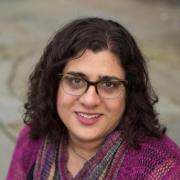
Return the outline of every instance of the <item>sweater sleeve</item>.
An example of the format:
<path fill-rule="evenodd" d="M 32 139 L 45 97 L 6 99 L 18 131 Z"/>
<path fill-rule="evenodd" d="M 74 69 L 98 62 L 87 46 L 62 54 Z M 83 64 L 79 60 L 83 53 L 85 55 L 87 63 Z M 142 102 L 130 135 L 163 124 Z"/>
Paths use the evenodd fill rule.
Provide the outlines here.
<path fill-rule="evenodd" d="M 126 154 L 120 170 L 118 176 L 119 179 L 137 179 L 160 180 L 158 179 L 167 180 L 180 180 L 180 150 L 178 146 L 171 139 L 166 136 L 163 137 L 165 138 L 159 139 L 151 137 L 147 137 L 141 145 L 140 149 L 129 148 Z"/>
<path fill-rule="evenodd" d="M 168 159 L 161 164 L 155 167 L 153 171 L 149 174 L 148 179 L 162 179 L 173 180 L 180 179 L 180 166 L 179 162 L 174 161 L 176 160 L 170 159 Z"/>
<path fill-rule="evenodd" d="M 34 140 L 30 139 L 29 134 L 30 128 L 26 126 L 21 131 L 17 140 L 12 158 L 6 180 L 22 180 L 26 179 L 27 175 L 36 159 L 39 147 L 40 147 L 42 141 L 40 140 Z"/>
<path fill-rule="evenodd" d="M 176 180 L 176 179 L 179 180 L 180 178 L 180 150 L 177 144 L 174 143 L 170 138 L 166 137 L 163 141 L 164 143 L 162 147 L 162 150 L 158 149 L 158 147 L 156 147 L 157 155 L 157 160 L 159 156 L 160 158 L 161 156 L 162 160 L 159 164 L 156 165 L 154 169 L 149 175 L 149 179 L 159 179 Z"/>

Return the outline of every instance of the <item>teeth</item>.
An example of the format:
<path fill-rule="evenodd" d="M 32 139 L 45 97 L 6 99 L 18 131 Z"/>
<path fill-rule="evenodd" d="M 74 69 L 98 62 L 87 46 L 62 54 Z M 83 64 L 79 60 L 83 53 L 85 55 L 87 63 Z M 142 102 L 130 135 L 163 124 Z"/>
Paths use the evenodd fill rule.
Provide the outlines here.
<path fill-rule="evenodd" d="M 90 114 L 78 113 L 81 117 L 87 118 L 91 119 L 89 118 L 95 118 L 99 117 L 99 114 Z"/>

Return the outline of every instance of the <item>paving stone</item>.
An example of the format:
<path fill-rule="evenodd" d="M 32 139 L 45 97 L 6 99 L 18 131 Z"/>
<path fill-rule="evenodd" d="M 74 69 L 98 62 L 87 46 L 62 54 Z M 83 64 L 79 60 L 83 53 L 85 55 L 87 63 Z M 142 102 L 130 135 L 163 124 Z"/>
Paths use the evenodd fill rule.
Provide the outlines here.
<path fill-rule="evenodd" d="M 21 120 L 22 112 L 22 101 L 21 103 L 18 99 L 10 97 L 11 96 L 7 97 L 2 96 L 4 97 L 0 97 L 0 121 L 4 123 L 5 124 L 11 123 L 14 122 L 19 121 Z"/>
<path fill-rule="evenodd" d="M 7 173 L 11 158 L 14 147 L 15 144 L 5 135 L 1 128 L 0 129 L 0 148 L 1 146 L 0 151 L 0 159 L 1 163 L 0 168 L 0 179 L 3 180 L 5 179 Z"/>

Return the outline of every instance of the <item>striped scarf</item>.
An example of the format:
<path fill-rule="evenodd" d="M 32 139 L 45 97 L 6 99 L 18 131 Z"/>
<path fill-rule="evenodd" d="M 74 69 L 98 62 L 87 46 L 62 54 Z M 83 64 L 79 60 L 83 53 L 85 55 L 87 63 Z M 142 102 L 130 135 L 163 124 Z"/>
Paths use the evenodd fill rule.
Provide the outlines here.
<path fill-rule="evenodd" d="M 109 135 L 105 140 L 101 147 L 97 152 L 95 156 L 94 156 L 88 161 L 84 165 L 84 166 L 74 178 L 67 169 L 68 154 L 67 151 L 67 144 L 65 141 L 61 141 L 59 145 L 50 144 L 47 137 L 38 153 L 37 159 L 33 168 L 32 177 L 33 179 L 40 180 L 82 180 L 100 180 L 117 179 L 118 174 L 125 155 L 126 150 L 126 144 L 122 140 L 118 131 L 115 131 Z"/>

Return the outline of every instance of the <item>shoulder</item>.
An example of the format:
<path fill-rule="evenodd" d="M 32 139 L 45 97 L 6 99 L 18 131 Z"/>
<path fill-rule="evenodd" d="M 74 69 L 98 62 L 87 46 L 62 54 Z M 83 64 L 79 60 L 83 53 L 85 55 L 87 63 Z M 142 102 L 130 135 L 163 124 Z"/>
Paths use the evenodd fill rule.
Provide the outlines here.
<path fill-rule="evenodd" d="M 177 157 L 179 160 L 180 156 L 180 150 L 177 144 L 167 136 L 162 137 L 164 138 L 159 139 L 152 137 L 145 138 L 145 140 L 139 145 L 141 146 L 139 150 L 135 151 L 137 152 L 144 153 L 146 154 L 144 155 L 150 155 L 145 153 L 150 153 L 149 152 L 149 151 L 153 152 L 158 156 L 162 157 L 163 156 L 171 157 L 176 159 Z"/>
<path fill-rule="evenodd" d="M 39 139 L 35 140 L 31 139 L 30 134 L 30 128 L 29 126 L 25 126 L 20 132 L 16 143 L 15 151 L 19 154 L 23 153 L 22 152 L 26 154 L 27 153 L 31 153 L 32 155 L 37 152 L 42 142 L 42 139 Z"/>
<path fill-rule="evenodd" d="M 30 127 L 26 126 L 21 130 L 21 131 L 17 140 L 12 158 L 8 174 L 7 179 L 9 180 L 13 178 L 14 179 L 22 178 L 26 176 L 36 159 L 38 151 L 42 143 L 42 140 L 40 139 L 36 140 L 32 140 L 30 137 L 29 133 L 30 131 Z"/>
<path fill-rule="evenodd" d="M 166 177 L 172 177 L 172 179 L 177 177 L 180 178 L 180 150 L 177 144 L 174 143 L 169 137 L 165 136 L 161 139 L 153 138 L 146 138 L 141 144 L 141 145 L 140 149 L 129 149 L 126 155 L 124 166 L 124 168 L 131 168 L 135 176 L 138 176 L 135 178 L 144 177 L 142 178 L 148 177 L 151 179 L 160 179 Z"/>

